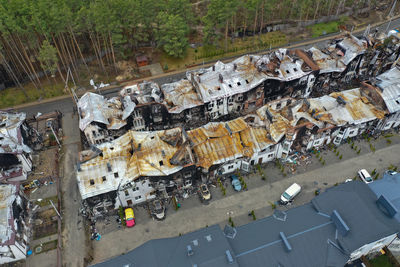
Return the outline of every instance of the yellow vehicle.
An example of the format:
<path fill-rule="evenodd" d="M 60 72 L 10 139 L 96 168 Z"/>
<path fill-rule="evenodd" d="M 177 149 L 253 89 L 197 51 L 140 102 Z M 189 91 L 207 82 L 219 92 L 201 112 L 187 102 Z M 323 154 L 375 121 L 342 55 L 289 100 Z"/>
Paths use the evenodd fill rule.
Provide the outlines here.
<path fill-rule="evenodd" d="M 132 208 L 126 208 L 125 211 L 125 216 L 126 226 L 129 227 L 133 227 L 135 224 L 135 220 L 134 213 Z"/>

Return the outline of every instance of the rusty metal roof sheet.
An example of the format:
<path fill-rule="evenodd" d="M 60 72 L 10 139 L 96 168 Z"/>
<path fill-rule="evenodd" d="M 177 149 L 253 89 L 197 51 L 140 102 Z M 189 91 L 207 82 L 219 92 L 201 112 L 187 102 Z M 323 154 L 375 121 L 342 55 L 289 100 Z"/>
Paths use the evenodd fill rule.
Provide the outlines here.
<path fill-rule="evenodd" d="M 341 72 L 345 70 L 346 66 L 340 58 L 331 54 L 327 54 L 318 49 L 314 47 L 311 47 L 308 51 L 312 52 L 312 58 L 314 62 L 318 65 L 320 69 L 320 73 L 335 72 Z"/>
<path fill-rule="evenodd" d="M 204 104 L 197 93 L 191 82 L 185 79 L 183 79 L 176 82 L 162 85 L 161 89 L 164 95 L 164 103 L 167 107 L 170 113 L 179 113 L 186 109 L 202 105 Z"/>
<path fill-rule="evenodd" d="M 250 158 L 255 152 L 259 151 L 272 144 L 273 142 L 267 138 L 267 130 L 264 128 L 249 127 L 242 117 L 228 122 L 210 123 L 202 127 L 187 132 L 192 143 L 192 147 L 195 153 L 197 160 L 197 165 L 203 168 L 207 169 L 216 164 L 220 164 L 232 160 L 243 157 Z"/>
<path fill-rule="evenodd" d="M 77 173 L 77 178 L 81 194 L 83 199 L 96 195 L 115 190 L 121 185 L 131 182 L 142 176 L 167 176 L 175 173 L 184 167 L 194 163 L 194 159 L 189 144 L 181 128 L 175 128 L 168 130 L 149 132 L 144 132 L 130 131 L 114 141 L 97 146 L 103 152 L 96 157 L 81 164 L 80 169 Z M 179 165 L 175 165 L 170 162 L 174 157 L 174 163 L 179 162 Z M 118 173 L 116 178 L 115 173 Z"/>
<path fill-rule="evenodd" d="M 359 88 L 333 93 L 328 96 L 324 96 L 319 98 L 309 99 L 310 106 L 309 111 L 314 113 L 314 118 L 317 117 L 321 121 L 325 121 L 340 126 L 347 123 L 354 124 L 358 124 L 372 120 L 376 118 L 381 119 L 385 116 L 385 112 L 375 107 L 372 103 L 368 102 L 367 98 L 361 95 Z M 345 101 L 344 105 L 339 103 L 338 99 L 339 97 Z"/>
<path fill-rule="evenodd" d="M 258 86 L 267 79 L 273 79 L 287 81 L 297 79 L 308 74 L 310 72 L 304 72 L 302 68 L 304 61 L 300 58 L 293 59 L 288 53 L 286 49 L 279 49 L 269 54 L 261 56 L 251 55 L 247 55 L 240 57 L 229 63 L 225 64 L 219 61 L 214 66 L 209 68 L 192 71 L 187 71 L 187 79 L 196 85 L 195 87 L 205 104 L 206 103 L 240 93 L 246 92 Z"/>

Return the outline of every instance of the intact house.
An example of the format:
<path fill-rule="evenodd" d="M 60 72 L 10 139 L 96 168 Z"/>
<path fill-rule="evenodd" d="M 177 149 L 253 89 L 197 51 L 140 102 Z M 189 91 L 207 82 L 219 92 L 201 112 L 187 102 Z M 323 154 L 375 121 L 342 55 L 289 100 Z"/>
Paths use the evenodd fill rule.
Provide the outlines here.
<path fill-rule="evenodd" d="M 94 265 L 92 267 L 137 266 L 172 266 L 176 267 L 193 266 L 233 266 L 242 267 L 265 266 L 284 266 L 288 267 L 307 266 L 343 266 L 371 253 L 375 253 L 394 242 L 398 242 L 400 224 L 396 217 L 398 213 L 397 209 L 393 209 L 392 198 L 399 199 L 399 191 L 392 191 L 396 194 L 391 198 L 385 197 L 386 193 L 379 192 L 378 197 L 371 190 L 368 185 L 360 181 L 352 181 L 328 189 L 304 205 L 286 210 L 275 209 L 273 215 L 236 227 L 227 226 L 222 230 L 218 224 L 175 237 L 151 240 L 132 250 L 122 255 Z"/>
<path fill-rule="evenodd" d="M 26 180 L 28 174 L 32 169 L 32 158 L 31 156 L 32 150 L 29 146 L 31 143 L 31 137 L 36 135 L 35 134 L 25 121 L 26 115 L 25 113 L 6 112 L 0 111 L 0 181 L 3 183 Z"/>
<path fill-rule="evenodd" d="M 27 200 L 19 189 L 19 183 L 14 183 L 12 184 L 0 184 L 0 264 L 2 264 L 25 259 L 26 257 L 28 239 L 27 235 L 28 229 L 26 222 L 27 215 L 25 211 Z"/>
<path fill-rule="evenodd" d="M 105 213 L 121 206 L 125 207 L 143 203 L 155 199 L 157 191 L 163 197 L 178 187 L 189 185 L 197 172 L 194 166 L 194 157 L 190 148 L 190 144 L 185 132 L 182 128 L 174 128 L 169 130 L 149 132 L 130 131 L 113 141 L 99 145 L 90 150 L 81 152 L 81 160 L 77 168 L 77 177 L 79 190 L 89 213 L 93 216 L 100 216 Z"/>

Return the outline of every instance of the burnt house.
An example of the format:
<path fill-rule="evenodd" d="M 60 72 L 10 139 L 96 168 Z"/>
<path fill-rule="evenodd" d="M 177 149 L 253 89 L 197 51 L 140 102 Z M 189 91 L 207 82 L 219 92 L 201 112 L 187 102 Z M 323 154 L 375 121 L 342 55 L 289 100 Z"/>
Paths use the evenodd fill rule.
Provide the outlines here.
<path fill-rule="evenodd" d="M 31 145 L 30 134 L 31 130 L 25 121 L 26 115 L 25 113 L 4 112 L 0 111 L 0 181 L 5 182 L 9 182 L 26 180 L 28 174 L 32 169 L 32 156 L 31 158 L 32 149 L 27 145 Z"/>
<path fill-rule="evenodd" d="M 96 217 L 105 212 L 123 206 L 130 206 L 140 204 L 155 198 L 158 191 L 162 196 L 182 185 L 187 184 L 186 180 L 191 181 L 195 175 L 194 160 L 188 139 L 183 129 L 178 128 L 168 130 L 149 132 L 129 131 L 119 138 L 107 143 L 99 145 L 91 150 L 81 152 L 81 161 L 78 167 L 77 175 L 78 185 L 82 198 Z"/>
<path fill-rule="evenodd" d="M 21 191 L 19 189 L 19 183 L 11 184 L 0 184 L 0 264 L 5 264 L 25 259 L 28 248 L 28 235 L 29 229 L 26 220 L 27 216 L 26 207 L 28 201 Z"/>
<path fill-rule="evenodd" d="M 311 55 L 312 60 L 319 66 L 319 70 L 318 77 L 315 83 L 312 96 L 322 96 L 349 86 L 357 77 L 358 79 L 360 73 L 362 74 L 366 72 L 368 65 L 368 60 L 362 61 L 363 56 L 368 47 L 368 42 L 365 40 L 361 40 L 350 34 L 347 34 L 342 37 L 333 41 L 329 46 L 321 50 L 312 46 L 307 52 Z M 363 63 L 360 64 L 361 60 Z"/>

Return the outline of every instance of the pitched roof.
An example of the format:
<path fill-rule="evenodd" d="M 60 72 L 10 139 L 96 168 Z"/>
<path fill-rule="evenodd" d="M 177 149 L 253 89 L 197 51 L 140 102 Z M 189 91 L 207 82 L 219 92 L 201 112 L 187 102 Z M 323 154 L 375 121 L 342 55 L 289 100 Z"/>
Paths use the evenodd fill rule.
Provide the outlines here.
<path fill-rule="evenodd" d="M 122 267 L 127 266 L 144 267 L 177 267 L 181 266 L 190 267 L 194 266 L 203 267 L 229 267 L 238 267 L 239 265 L 235 262 L 229 264 L 226 254 L 228 250 L 234 260 L 233 251 L 218 225 L 214 225 L 209 227 L 192 232 L 181 236 L 169 238 L 152 240 L 145 243 L 141 246 L 121 256 L 116 257 L 105 262 L 94 265 L 92 267 Z M 188 256 L 188 245 L 193 252 L 193 255 Z"/>
<path fill-rule="evenodd" d="M 199 266 L 228 266 L 227 259 L 224 255 L 224 251 L 229 250 L 234 262 L 231 266 L 251 267 L 256 266 L 283 266 L 287 267 L 306 266 L 344 266 L 352 252 L 363 246 L 398 233 L 400 225 L 396 219 L 388 216 L 380 209 L 376 203 L 377 198 L 366 183 L 358 181 L 352 181 L 331 188 L 313 199 L 310 203 L 285 211 L 275 211 L 274 215 L 235 228 L 236 233 L 224 236 L 220 228 L 216 226 L 202 229 L 179 237 L 154 240 L 150 241 L 126 254 L 94 266 L 99 267 L 113 266 L 117 267 L 132 264 L 139 267 L 144 266 L 172 266 L 176 267 Z M 187 245 L 191 245 L 194 252 L 194 256 L 188 256 L 186 252 Z M 206 241 L 209 234 L 213 238 L 211 242 Z M 342 231 L 347 226 L 348 232 Z"/>

